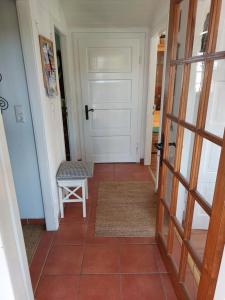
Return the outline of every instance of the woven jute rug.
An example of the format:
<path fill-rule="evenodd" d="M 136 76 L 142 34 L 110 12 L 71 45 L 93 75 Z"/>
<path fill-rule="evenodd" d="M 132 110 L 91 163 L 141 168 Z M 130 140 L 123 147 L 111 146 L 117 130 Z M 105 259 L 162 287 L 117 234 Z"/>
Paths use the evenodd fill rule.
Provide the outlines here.
<path fill-rule="evenodd" d="M 24 239 L 27 256 L 28 261 L 29 265 L 31 264 L 32 260 L 38 246 L 41 236 L 44 231 L 44 225 L 28 224 L 22 226 Z"/>
<path fill-rule="evenodd" d="M 156 196 L 152 190 L 149 182 L 128 181 L 120 182 L 113 181 L 115 182 L 101 182 L 99 188 L 97 207 L 95 232 L 96 236 L 115 237 L 150 237 L 155 235 L 156 209 Z"/>

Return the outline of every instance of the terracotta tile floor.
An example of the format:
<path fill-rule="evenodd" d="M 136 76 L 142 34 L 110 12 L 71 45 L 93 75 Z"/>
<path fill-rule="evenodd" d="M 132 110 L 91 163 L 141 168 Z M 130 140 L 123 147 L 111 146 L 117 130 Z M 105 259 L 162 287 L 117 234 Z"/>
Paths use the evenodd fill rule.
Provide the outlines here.
<path fill-rule="evenodd" d="M 88 216 L 86 221 L 83 220 L 82 215 L 81 205 L 72 203 L 65 206 L 65 218 L 61 220 L 58 232 L 46 232 L 44 233 L 31 265 L 31 276 L 36 300 L 140 300 L 173 300 L 177 299 L 165 268 L 160 256 L 154 237 L 150 238 L 113 238 L 95 237 L 95 214 L 97 202 L 98 189 L 99 181 L 108 180 L 134 180 L 149 181 L 153 189 L 153 184 L 147 167 L 140 164 L 99 164 L 95 166 L 94 177 L 89 182 Z"/>

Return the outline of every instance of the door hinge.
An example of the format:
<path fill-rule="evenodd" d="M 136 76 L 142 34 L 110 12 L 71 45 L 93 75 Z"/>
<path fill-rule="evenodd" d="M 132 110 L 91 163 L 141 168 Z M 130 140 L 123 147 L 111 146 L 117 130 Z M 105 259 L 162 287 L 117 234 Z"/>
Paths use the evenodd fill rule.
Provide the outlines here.
<path fill-rule="evenodd" d="M 139 146 L 137 142 L 136 147 L 136 154 L 138 154 L 139 150 Z"/>

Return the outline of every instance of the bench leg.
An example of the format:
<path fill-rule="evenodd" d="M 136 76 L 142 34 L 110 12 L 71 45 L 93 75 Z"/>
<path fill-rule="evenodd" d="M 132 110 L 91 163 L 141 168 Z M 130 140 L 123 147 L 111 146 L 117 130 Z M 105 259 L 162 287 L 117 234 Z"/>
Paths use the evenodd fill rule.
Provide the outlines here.
<path fill-rule="evenodd" d="M 58 188 L 59 196 L 59 200 L 60 210 L 61 218 L 64 218 L 64 213 L 63 198 L 63 188 L 59 187 Z"/>
<path fill-rule="evenodd" d="M 87 200 L 89 196 L 88 193 L 88 181 L 89 180 L 85 179 L 85 196 Z"/>
<path fill-rule="evenodd" d="M 82 202 L 83 214 L 83 218 L 86 218 L 86 186 L 85 179 L 82 184 Z"/>

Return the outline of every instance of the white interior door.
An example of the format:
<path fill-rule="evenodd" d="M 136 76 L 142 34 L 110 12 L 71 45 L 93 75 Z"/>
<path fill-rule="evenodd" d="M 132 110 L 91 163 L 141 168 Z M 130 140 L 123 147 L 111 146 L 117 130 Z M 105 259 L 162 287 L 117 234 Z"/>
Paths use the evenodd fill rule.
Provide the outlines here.
<path fill-rule="evenodd" d="M 104 38 L 100 39 L 87 39 L 79 40 L 79 50 L 80 70 L 82 94 L 83 127 L 84 131 L 86 160 L 97 162 L 135 162 L 139 160 L 138 153 L 137 130 L 138 126 L 138 89 L 139 67 L 139 55 L 140 48 L 138 39 L 123 39 Z M 85 109 L 85 105 L 94 110 L 88 113 L 89 119 L 86 118 Z"/>

